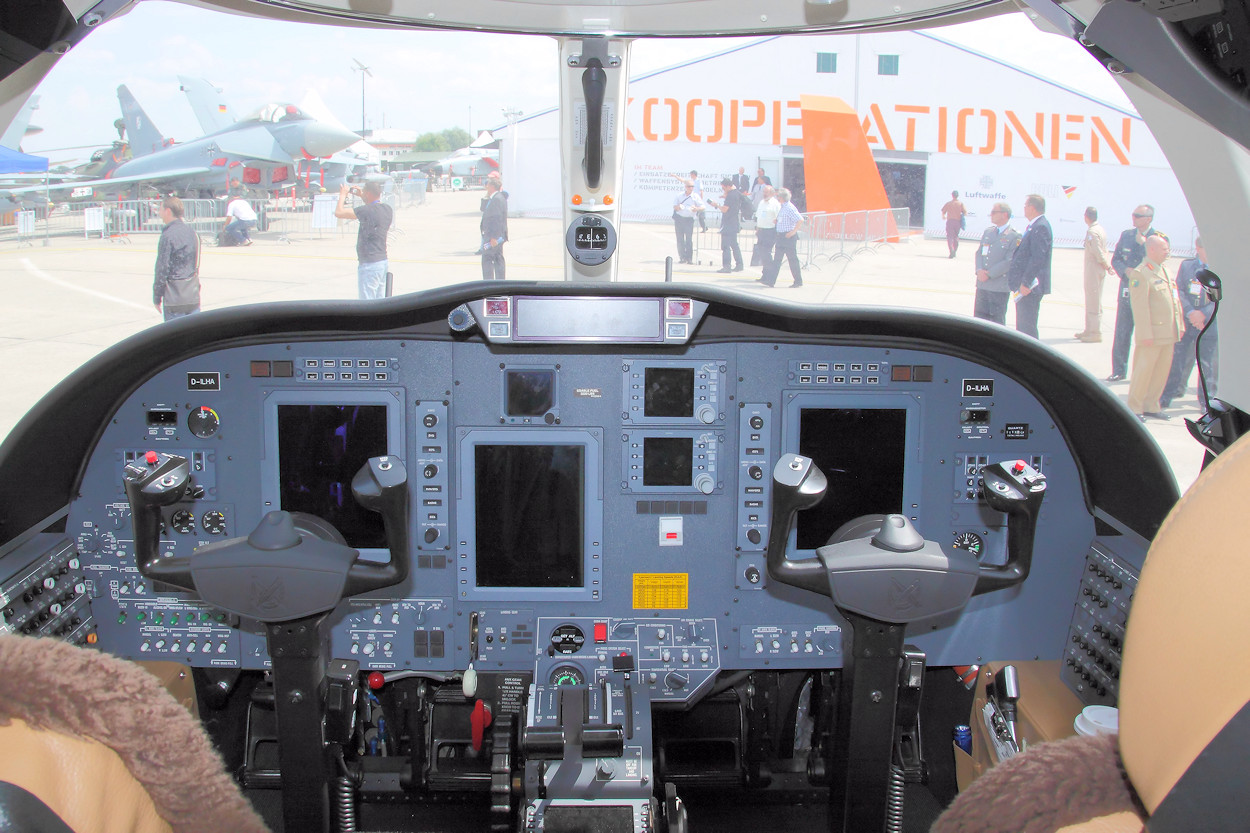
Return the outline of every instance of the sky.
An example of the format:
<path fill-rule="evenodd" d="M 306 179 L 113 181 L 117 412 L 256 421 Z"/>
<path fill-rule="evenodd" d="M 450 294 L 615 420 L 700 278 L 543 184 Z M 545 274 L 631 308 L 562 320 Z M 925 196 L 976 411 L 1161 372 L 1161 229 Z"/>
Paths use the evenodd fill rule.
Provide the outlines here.
<path fill-rule="evenodd" d="M 109 145 L 117 136 L 113 123 L 120 115 L 115 88 L 125 83 L 163 135 L 182 142 L 203 134 L 177 82 L 177 75 L 205 78 L 221 90 L 237 116 L 273 101 L 298 102 L 313 88 L 342 123 L 354 131 L 361 128 L 362 73 L 354 69 L 356 60 L 368 67 L 372 76 L 364 78 L 365 127 L 406 129 L 422 133 L 458 126 L 474 133 L 504 124 L 508 108 L 530 114 L 555 106 L 558 100 L 558 46 L 548 37 L 462 32 L 369 30 L 290 23 L 235 16 L 170 2 L 141 2 L 127 14 L 103 24 L 63 58 L 36 91 L 42 97 L 31 122 L 44 132 L 26 138 L 22 149 L 50 157 L 53 166 L 87 158 L 93 148 Z M 1127 107 L 1127 101 L 1109 76 L 1077 44 L 1039 31 L 1020 14 L 930 31 L 937 35 L 1024 67 L 1044 61 L 1044 75 L 1107 101 Z M 751 39 L 681 40 L 636 40 L 631 50 L 630 71 L 636 75 L 738 45 Z"/>

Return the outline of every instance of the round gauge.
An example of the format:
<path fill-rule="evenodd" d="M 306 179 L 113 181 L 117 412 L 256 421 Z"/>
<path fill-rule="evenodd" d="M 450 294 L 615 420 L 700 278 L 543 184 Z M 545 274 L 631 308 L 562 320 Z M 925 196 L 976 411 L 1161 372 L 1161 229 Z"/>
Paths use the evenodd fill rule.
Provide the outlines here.
<path fill-rule="evenodd" d="M 578 667 L 571 665 L 560 665 L 551 672 L 549 679 L 550 686 L 576 686 L 585 684 L 585 677 L 582 671 Z"/>
<path fill-rule="evenodd" d="M 958 549 L 962 549 L 966 550 L 976 558 L 980 558 L 983 547 L 983 542 L 980 536 L 973 532 L 968 531 L 956 534 L 952 546 Z"/>
<path fill-rule="evenodd" d="M 187 534 L 195 531 L 195 517 L 192 512 L 185 510 L 179 510 L 173 514 L 170 520 L 172 526 L 178 533 Z"/>
<path fill-rule="evenodd" d="M 211 511 L 205 513 L 201 520 L 201 524 L 204 530 L 210 534 L 226 534 L 226 519 L 223 513 L 219 511 Z"/>
<path fill-rule="evenodd" d="M 117 550 L 117 540 L 111 532 L 102 532 L 96 528 L 81 534 L 78 538 L 79 551 L 90 554 L 96 554 L 113 555 Z"/>
<path fill-rule="evenodd" d="M 198 438 L 208 438 L 214 435 L 220 426 L 220 421 L 216 412 L 208 406 L 201 406 L 191 411 L 187 419 L 188 429 Z"/>

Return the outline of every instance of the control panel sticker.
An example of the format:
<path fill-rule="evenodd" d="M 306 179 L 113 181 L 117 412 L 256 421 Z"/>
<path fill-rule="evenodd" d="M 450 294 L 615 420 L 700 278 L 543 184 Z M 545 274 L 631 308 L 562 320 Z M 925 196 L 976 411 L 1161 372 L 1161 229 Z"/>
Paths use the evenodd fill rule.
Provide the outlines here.
<path fill-rule="evenodd" d="M 1004 427 L 1004 438 L 1008 440 L 1026 440 L 1030 433 L 1028 423 L 1007 423 Z"/>
<path fill-rule="evenodd" d="M 581 398 L 589 398 L 598 399 L 602 398 L 603 393 L 601 388 L 587 387 L 575 387 L 573 390 L 573 396 Z"/>
<path fill-rule="evenodd" d="M 675 610 L 688 608 L 689 590 L 689 574 L 681 573 L 635 573 L 633 584 L 633 609 L 660 609 Z"/>
<path fill-rule="evenodd" d="M 188 372 L 186 375 L 188 391 L 221 391 L 220 376 L 220 372 Z"/>
<path fill-rule="evenodd" d="M 962 379 L 962 397 L 988 397 L 994 395 L 994 380 L 990 379 Z"/>

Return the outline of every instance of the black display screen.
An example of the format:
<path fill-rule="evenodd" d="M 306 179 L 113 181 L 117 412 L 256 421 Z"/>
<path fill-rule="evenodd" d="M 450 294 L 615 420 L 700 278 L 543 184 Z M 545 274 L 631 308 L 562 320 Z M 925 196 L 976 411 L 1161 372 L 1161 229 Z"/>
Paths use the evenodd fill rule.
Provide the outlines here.
<path fill-rule="evenodd" d="M 597 807 L 558 805 L 549 805 L 543 815 L 543 830 L 547 833 L 632 833 L 635 829 L 633 811 L 630 806 L 613 806 Z"/>
<path fill-rule="evenodd" d="M 648 486 L 689 486 L 692 482 L 693 438 L 645 437 L 643 441 L 644 454 L 643 483 Z"/>
<path fill-rule="evenodd" d="M 660 368 L 648 367 L 645 371 L 644 415 L 648 417 L 689 417 L 693 415 L 694 388 L 694 368 Z"/>
<path fill-rule="evenodd" d="M 385 405 L 279 404 L 277 410 L 278 463 L 280 485 L 279 504 L 283 510 L 311 514 L 329 522 L 343 535 L 349 546 L 356 548 L 382 548 L 387 544 L 381 515 L 360 507 L 351 493 L 351 481 L 369 458 L 388 454 L 387 409 Z"/>
<path fill-rule="evenodd" d="M 826 476 L 828 487 L 824 499 L 814 507 L 797 513 L 797 546 L 801 549 L 813 549 L 824 545 L 841 525 L 862 515 L 902 512 L 906 431 L 906 411 L 902 409 L 804 409 L 800 413 L 799 453 L 812 459 Z"/>
<path fill-rule="evenodd" d="M 584 465 L 585 449 L 582 445 L 479 444 L 474 446 L 476 519 L 476 582 L 479 587 L 581 587 L 583 583 L 583 517 L 585 501 Z"/>
<path fill-rule="evenodd" d="M 507 370 L 506 375 L 506 415 L 511 416 L 541 416 L 550 411 L 554 404 L 555 374 L 554 370 Z"/>

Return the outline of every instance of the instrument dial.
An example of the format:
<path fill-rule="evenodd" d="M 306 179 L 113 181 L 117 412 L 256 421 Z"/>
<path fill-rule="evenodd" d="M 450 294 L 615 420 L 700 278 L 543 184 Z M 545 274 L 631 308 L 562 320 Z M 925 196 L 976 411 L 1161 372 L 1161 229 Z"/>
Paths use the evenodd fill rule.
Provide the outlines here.
<path fill-rule="evenodd" d="M 967 550 L 970 554 L 979 559 L 981 555 L 983 547 L 983 542 L 980 536 L 976 532 L 967 531 L 956 534 L 952 545 L 954 548 Z"/>
<path fill-rule="evenodd" d="M 178 533 L 187 534 L 195 531 L 195 517 L 193 513 L 186 510 L 179 510 L 172 515 L 171 519 L 171 523 L 173 527 Z"/>
<path fill-rule="evenodd" d="M 211 408 L 207 406 L 200 406 L 190 412 L 187 419 L 188 429 L 198 438 L 208 438 L 214 435 L 220 427 L 220 420 L 218 414 Z"/>
<path fill-rule="evenodd" d="M 204 530 L 210 534 L 226 534 L 226 519 L 223 513 L 219 511 L 211 511 L 205 513 L 201 520 L 201 524 Z"/>
<path fill-rule="evenodd" d="M 585 677 L 580 668 L 572 665 L 562 665 L 555 668 L 551 673 L 549 680 L 550 685 L 555 686 L 573 686 L 582 685 L 586 682 Z"/>

